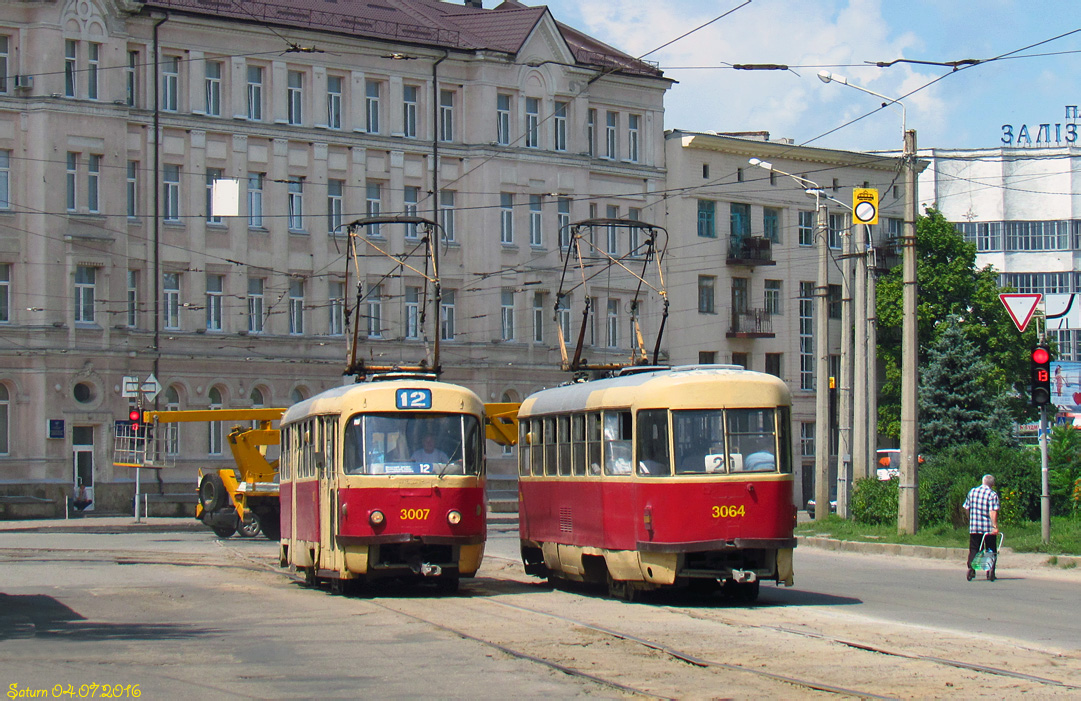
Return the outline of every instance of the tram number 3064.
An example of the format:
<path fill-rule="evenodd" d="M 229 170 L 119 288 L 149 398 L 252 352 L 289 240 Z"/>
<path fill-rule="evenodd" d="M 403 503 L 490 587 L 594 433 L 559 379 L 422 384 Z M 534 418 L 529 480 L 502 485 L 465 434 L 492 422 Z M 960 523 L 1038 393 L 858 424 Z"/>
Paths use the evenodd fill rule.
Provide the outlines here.
<path fill-rule="evenodd" d="M 736 518 L 745 516 L 745 505 L 715 505 L 712 507 L 711 514 L 713 518 Z"/>
<path fill-rule="evenodd" d="M 423 509 L 401 509 L 400 514 L 401 521 L 420 521 L 427 520 L 430 513 L 430 509 L 425 508 Z"/>

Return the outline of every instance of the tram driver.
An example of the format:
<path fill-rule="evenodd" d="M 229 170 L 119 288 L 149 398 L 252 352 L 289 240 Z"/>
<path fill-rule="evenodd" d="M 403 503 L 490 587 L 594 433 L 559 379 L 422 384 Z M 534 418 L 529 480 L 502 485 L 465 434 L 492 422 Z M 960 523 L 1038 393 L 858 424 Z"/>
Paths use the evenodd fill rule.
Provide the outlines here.
<path fill-rule="evenodd" d="M 435 445 L 435 435 L 429 431 L 424 434 L 422 438 L 422 446 L 412 453 L 411 460 L 416 463 L 429 465 L 444 464 L 449 461 L 449 456 Z"/>

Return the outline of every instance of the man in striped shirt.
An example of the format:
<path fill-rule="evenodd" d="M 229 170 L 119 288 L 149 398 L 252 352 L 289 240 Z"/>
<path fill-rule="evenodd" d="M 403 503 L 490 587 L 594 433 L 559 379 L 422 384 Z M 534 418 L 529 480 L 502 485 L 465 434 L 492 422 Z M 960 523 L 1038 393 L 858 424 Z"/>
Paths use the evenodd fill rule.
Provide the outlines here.
<path fill-rule="evenodd" d="M 995 480 L 992 475 L 988 474 L 982 477 L 982 484 L 970 490 L 963 505 L 969 516 L 969 526 L 970 534 L 967 579 L 972 580 L 975 574 L 972 564 L 974 557 L 983 547 L 995 552 L 995 559 L 997 563 L 997 523 L 1000 504 L 999 497 L 993 490 Z M 995 579 L 995 568 L 993 563 L 991 568 L 987 572 L 987 579 L 991 580 Z"/>

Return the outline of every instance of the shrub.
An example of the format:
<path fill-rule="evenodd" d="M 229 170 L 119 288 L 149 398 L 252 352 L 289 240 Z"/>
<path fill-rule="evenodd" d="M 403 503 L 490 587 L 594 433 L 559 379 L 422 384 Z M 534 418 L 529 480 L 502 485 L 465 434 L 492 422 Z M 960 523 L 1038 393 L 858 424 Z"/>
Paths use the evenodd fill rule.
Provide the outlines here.
<path fill-rule="evenodd" d="M 865 478 L 856 481 L 853 489 L 851 509 L 853 520 L 857 523 L 872 525 L 884 525 L 896 523 L 898 510 L 898 480 L 894 478 L 886 481 L 881 481 L 875 478 Z"/>
<path fill-rule="evenodd" d="M 919 480 L 919 525 L 924 526 L 944 522 L 959 527 L 966 523 L 966 515 L 961 507 L 969 490 L 979 484 L 983 475 L 989 473 L 996 477 L 996 489 L 1002 498 L 1009 489 L 1010 518 L 1019 521 L 1039 519 L 1040 483 L 1039 458 L 1030 449 L 973 443 L 952 448 L 930 457 L 921 465 Z"/>

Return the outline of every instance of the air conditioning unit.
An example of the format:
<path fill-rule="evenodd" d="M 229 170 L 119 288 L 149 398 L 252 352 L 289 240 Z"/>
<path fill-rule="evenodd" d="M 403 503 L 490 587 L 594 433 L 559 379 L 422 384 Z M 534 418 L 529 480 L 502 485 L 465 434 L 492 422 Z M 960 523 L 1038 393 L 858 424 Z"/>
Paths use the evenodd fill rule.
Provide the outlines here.
<path fill-rule="evenodd" d="M 17 89 L 28 90 L 33 88 L 34 80 L 34 75 L 15 75 L 15 88 Z"/>

